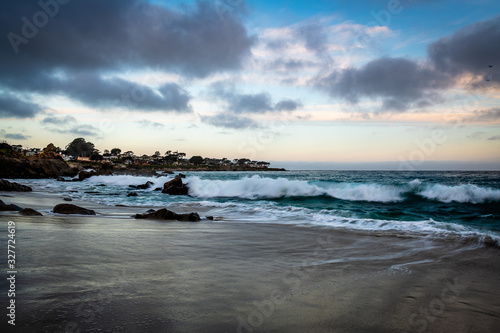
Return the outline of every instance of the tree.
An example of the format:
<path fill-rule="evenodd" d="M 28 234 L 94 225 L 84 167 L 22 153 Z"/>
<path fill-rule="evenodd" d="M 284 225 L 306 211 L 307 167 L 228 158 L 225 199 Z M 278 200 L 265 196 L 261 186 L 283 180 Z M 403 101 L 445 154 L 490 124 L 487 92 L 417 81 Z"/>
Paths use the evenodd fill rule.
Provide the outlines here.
<path fill-rule="evenodd" d="M 162 154 L 158 151 L 157 151 L 152 155 L 157 158 L 158 157 Z"/>
<path fill-rule="evenodd" d="M 103 156 L 100 154 L 99 150 L 95 149 L 90 157 L 90 160 L 97 161 L 101 161 L 103 160 Z"/>
<path fill-rule="evenodd" d="M 77 138 L 67 145 L 65 150 L 65 154 L 75 157 L 90 157 L 94 151 L 94 144 L 90 142 L 85 142 L 87 141 L 83 138 Z"/>
<path fill-rule="evenodd" d="M 192 156 L 189 161 L 189 162 L 193 164 L 198 165 L 202 164 L 204 159 L 202 158 L 204 157 L 198 156 Z"/>
<path fill-rule="evenodd" d="M 112 150 L 111 148 L 111 155 L 116 156 L 120 155 L 121 153 L 121 149 L 117 148 L 113 148 Z"/>

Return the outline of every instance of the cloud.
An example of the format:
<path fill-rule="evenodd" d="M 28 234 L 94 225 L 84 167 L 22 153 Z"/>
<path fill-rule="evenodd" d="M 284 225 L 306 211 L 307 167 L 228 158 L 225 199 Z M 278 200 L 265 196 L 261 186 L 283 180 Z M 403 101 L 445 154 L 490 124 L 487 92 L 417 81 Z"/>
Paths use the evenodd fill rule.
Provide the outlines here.
<path fill-rule="evenodd" d="M 166 126 L 164 124 L 143 119 L 143 120 L 138 121 L 138 124 L 143 127 L 146 128 L 158 129 L 162 129 Z"/>
<path fill-rule="evenodd" d="M 64 5 L 59 5 L 55 14 L 48 17 L 48 23 L 30 30 L 22 17 L 32 20 L 34 13 L 43 13 L 40 2 L 21 0 L 3 3 L 0 13 L 0 31 L 5 38 L 0 39 L 0 89 L 12 92 L 54 94 L 65 96 L 92 107 L 108 107 L 119 106 L 133 110 L 190 111 L 188 93 L 176 83 L 168 83 L 158 87 L 145 86 L 117 77 L 117 73 L 128 71 L 153 70 L 157 72 L 177 73 L 185 77 L 202 78 L 217 73 L 239 70 L 251 54 L 250 50 L 256 39 L 246 32 L 237 8 L 227 12 L 222 19 L 215 3 L 197 0 L 193 5 L 174 9 L 137 0 L 107 0 L 71 1 Z M 39 106 L 30 111 L 23 108 L 18 112 L 1 110 L 0 116 L 31 117 L 41 110 Z"/>
<path fill-rule="evenodd" d="M 450 36 L 445 37 L 429 45 L 428 50 L 429 59 L 434 66 L 438 71 L 456 76 L 468 73 L 483 76 L 488 73 L 490 65 L 494 66 L 492 69 L 492 80 L 500 84 L 500 16 L 493 19 L 469 25 L 459 30 Z"/>
<path fill-rule="evenodd" d="M 499 121 L 500 119 L 500 108 L 491 108 L 489 109 L 481 110 L 477 110 L 475 111 L 470 115 L 463 118 L 463 122 L 490 122 Z"/>
<path fill-rule="evenodd" d="M 461 76 L 473 74 L 476 78 L 475 87 L 479 83 L 483 84 L 486 76 L 493 83 L 500 83 L 500 42 L 500 16 L 491 20 L 477 23 L 464 27 L 452 35 L 442 38 L 428 46 L 428 59 L 421 63 L 405 58 L 377 58 L 358 68 L 350 66 L 343 69 L 336 69 L 323 76 L 319 76 L 311 81 L 312 85 L 326 92 L 332 97 L 344 99 L 352 104 L 356 104 L 365 99 L 380 101 L 380 107 L 379 112 L 403 112 L 413 109 L 422 109 L 442 102 L 441 92 L 457 84 L 458 80 Z"/>
<path fill-rule="evenodd" d="M 11 94 L 7 93 L 0 93 L 0 118 L 7 118 L 11 117 L 18 118 L 30 118 L 34 117 L 38 113 L 40 113 L 43 109 L 40 105 L 30 102 L 21 99 Z"/>
<path fill-rule="evenodd" d="M 225 113 L 220 113 L 214 116 L 201 116 L 201 120 L 204 122 L 218 127 L 234 129 L 255 128 L 259 127 L 258 123 L 250 118 L 238 115 Z"/>
<path fill-rule="evenodd" d="M 496 135 L 496 136 L 489 137 L 488 140 L 493 140 L 491 141 L 496 140 L 500 140 L 500 135 Z"/>
<path fill-rule="evenodd" d="M 5 133 L 4 137 L 7 139 L 18 140 L 26 140 L 30 138 L 32 137 L 28 135 L 24 135 L 19 133 Z"/>
<path fill-rule="evenodd" d="M 283 99 L 275 105 L 274 109 L 278 111 L 295 111 L 303 106 L 300 100 Z"/>
<path fill-rule="evenodd" d="M 49 23 L 39 29 L 38 33 L 25 44 L 20 44 L 18 56 L 7 38 L 2 39 L 1 60 L 13 60 L 13 68 L 23 64 L 27 66 L 26 70 L 39 69 L 42 64 L 47 68 L 67 68 L 85 70 L 101 69 L 106 70 L 125 66 L 136 67 L 150 66 L 178 70 L 182 73 L 200 77 L 216 72 L 240 68 L 242 62 L 249 54 L 254 38 L 249 36 L 238 15 L 227 15 L 221 20 L 214 3 L 199 1 L 182 11 L 170 9 L 138 0 L 89 0 L 84 2 L 75 1 L 59 6 L 59 13 L 50 19 Z M 35 2 L 26 0 L 4 3 L 1 16 L 0 31 L 7 33 L 12 32 L 22 35 L 22 16 L 30 17 L 42 8 Z"/>
<path fill-rule="evenodd" d="M 72 116 L 56 117 L 58 116 L 49 116 L 45 118 L 41 121 L 41 122 L 45 124 L 61 125 L 65 125 L 67 124 L 76 122 L 78 120 Z"/>
<path fill-rule="evenodd" d="M 96 137 L 99 136 L 100 132 L 97 128 L 91 125 L 87 125 L 81 124 L 83 125 L 79 125 L 73 126 L 69 128 L 56 128 L 48 129 L 51 131 L 56 133 L 65 134 L 69 134 L 77 136 L 92 136 Z"/>
<path fill-rule="evenodd" d="M 349 68 L 333 71 L 329 75 L 315 79 L 312 84 L 325 91 L 333 97 L 338 97 L 344 99 L 353 104 L 357 103 L 363 98 L 378 99 L 382 100 L 381 112 L 393 111 L 402 112 L 414 107 L 424 107 L 440 100 L 440 96 L 435 91 L 449 86 L 450 82 L 448 78 L 434 71 L 426 66 L 404 58 L 379 58 L 368 63 L 360 68 Z"/>
<path fill-rule="evenodd" d="M 266 92 L 251 94 L 240 93 L 234 86 L 234 85 L 219 81 L 212 84 L 208 93 L 209 97 L 219 100 L 226 104 L 225 111 L 240 114 L 256 114 L 270 112 L 294 111 L 303 105 L 299 100 L 283 99 L 275 104 L 273 104 L 271 95 Z"/>

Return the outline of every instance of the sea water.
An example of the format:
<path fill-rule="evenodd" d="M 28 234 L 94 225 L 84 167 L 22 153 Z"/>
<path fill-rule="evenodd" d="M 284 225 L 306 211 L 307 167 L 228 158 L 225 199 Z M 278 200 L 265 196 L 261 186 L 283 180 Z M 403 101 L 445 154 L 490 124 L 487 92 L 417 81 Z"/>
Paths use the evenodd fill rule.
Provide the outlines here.
<path fill-rule="evenodd" d="M 434 172 L 344 171 L 302 171 L 264 172 L 187 172 L 184 181 L 189 187 L 189 196 L 171 196 L 154 190 L 175 176 L 163 175 L 155 177 L 125 176 L 95 176 L 80 182 L 62 182 L 54 180 L 18 180 L 33 187 L 35 191 L 48 191 L 70 197 L 110 205 L 122 205 L 155 208 L 166 207 L 175 211 L 201 211 L 205 215 L 216 216 L 215 223 L 234 222 L 272 223 L 333 228 L 348 230 L 361 230 L 368 232 L 397 233 L 427 237 L 449 237 L 474 239 L 480 243 L 489 238 L 500 242 L 500 172 Z M 147 190 L 132 189 L 129 185 L 139 185 L 150 181 L 155 184 Z M 139 196 L 126 197 L 132 191 L 136 192 Z"/>

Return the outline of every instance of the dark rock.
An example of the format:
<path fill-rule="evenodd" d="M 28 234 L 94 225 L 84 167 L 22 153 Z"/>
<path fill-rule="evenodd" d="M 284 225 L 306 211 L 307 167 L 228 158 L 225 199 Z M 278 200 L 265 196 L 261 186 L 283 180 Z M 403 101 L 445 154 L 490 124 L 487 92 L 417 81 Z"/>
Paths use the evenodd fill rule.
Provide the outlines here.
<path fill-rule="evenodd" d="M 178 177 L 182 178 L 186 178 L 186 175 L 185 175 L 181 173 L 180 174 L 179 172 Z"/>
<path fill-rule="evenodd" d="M 206 219 L 209 220 L 214 220 L 214 217 L 212 216 L 206 216 Z"/>
<path fill-rule="evenodd" d="M 78 181 L 82 181 L 93 176 L 101 175 L 100 174 L 100 173 L 94 170 L 90 171 L 83 170 L 79 172 L 78 177 Z"/>
<path fill-rule="evenodd" d="M 166 193 L 172 195 L 187 195 L 188 193 L 188 188 L 186 184 L 183 184 L 181 177 L 177 176 L 176 177 L 168 182 L 165 183 L 163 188 L 162 193 Z"/>
<path fill-rule="evenodd" d="M 105 187 L 108 185 L 105 184 L 99 184 L 95 186 Z"/>
<path fill-rule="evenodd" d="M 146 213 L 153 213 L 157 211 L 153 209 L 148 209 L 150 210 L 146 211 Z"/>
<path fill-rule="evenodd" d="M 200 221 L 200 217 L 197 213 L 179 214 L 173 212 L 164 208 L 150 213 L 140 214 L 136 214 L 135 217 L 137 219 L 144 219 L 165 220 L 171 220 L 184 221 L 195 222 Z"/>
<path fill-rule="evenodd" d="M 155 188 L 154 191 L 160 191 L 163 189 L 159 187 L 157 188 Z"/>
<path fill-rule="evenodd" d="M 0 179 L 0 191 L 10 191 L 25 192 L 32 191 L 31 187 L 17 183 L 13 182 L 10 182 L 6 180 Z"/>
<path fill-rule="evenodd" d="M 127 197 L 137 196 L 139 195 L 135 192 L 131 192 L 127 194 Z"/>
<path fill-rule="evenodd" d="M 96 191 L 84 191 L 84 193 L 89 194 L 100 194 L 100 192 Z"/>
<path fill-rule="evenodd" d="M 16 157 L 0 156 L 0 178 L 56 178 L 60 176 L 75 176 L 75 170 L 70 167 L 59 155 L 57 158 L 48 158 L 44 157 L 38 158 L 29 158 L 22 156 Z"/>
<path fill-rule="evenodd" d="M 1 199 L 0 202 L 0 211 L 21 211 L 22 209 L 22 208 L 16 205 L 12 204 L 5 204 Z"/>
<path fill-rule="evenodd" d="M 58 204 L 53 208 L 53 212 L 55 213 L 62 214 L 72 214 L 91 215 L 96 215 L 95 211 L 91 210 L 71 204 Z"/>
<path fill-rule="evenodd" d="M 43 216 L 43 214 L 42 214 L 37 211 L 30 208 L 25 208 L 18 212 L 22 215 L 29 216 Z"/>
<path fill-rule="evenodd" d="M 136 186 L 137 189 L 147 189 L 151 187 L 154 183 L 149 181 L 148 181 L 144 184 Z"/>
<path fill-rule="evenodd" d="M 67 197 L 62 199 L 65 201 L 72 201 L 72 199 Z"/>

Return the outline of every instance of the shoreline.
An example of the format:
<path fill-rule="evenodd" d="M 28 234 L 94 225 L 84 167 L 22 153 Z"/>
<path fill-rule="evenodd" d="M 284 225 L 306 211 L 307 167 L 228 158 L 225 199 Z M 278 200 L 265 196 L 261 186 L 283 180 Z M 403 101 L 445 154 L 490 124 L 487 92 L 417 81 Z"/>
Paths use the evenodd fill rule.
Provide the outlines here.
<path fill-rule="evenodd" d="M 500 324 L 500 289 L 500 253 L 498 249 L 464 245 L 452 241 L 376 234 L 295 225 L 208 221 L 195 223 L 146 220 L 134 220 L 129 213 L 146 211 L 146 207 L 116 207 L 75 200 L 71 203 L 95 210 L 103 215 L 91 216 L 48 214 L 40 218 L 1 212 L 0 223 L 15 220 L 17 228 L 19 272 L 17 326 L 36 331 L 118 331 L 129 332 L 145 330 L 153 332 L 284 332 L 403 332 L 461 332 L 472 331 L 493 332 Z M 44 211 L 63 201 L 57 194 L 35 193 L 2 193 L 1 200 Z M 0 234 L 4 243 L 7 228 L 2 227 Z M 6 282 L 1 282 L 1 289 L 5 290 Z"/>

